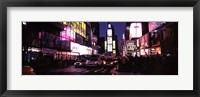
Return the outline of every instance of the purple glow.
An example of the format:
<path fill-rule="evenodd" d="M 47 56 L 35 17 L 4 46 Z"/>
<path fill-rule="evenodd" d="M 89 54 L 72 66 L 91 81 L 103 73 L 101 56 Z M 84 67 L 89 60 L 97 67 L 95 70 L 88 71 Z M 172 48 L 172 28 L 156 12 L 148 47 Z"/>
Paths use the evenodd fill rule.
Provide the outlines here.
<path fill-rule="evenodd" d="M 71 38 L 71 30 L 69 26 L 66 27 L 66 31 L 67 35 L 66 33 L 67 39 L 69 39 Z"/>
<path fill-rule="evenodd" d="M 64 30 L 67 30 L 67 27 L 64 27 Z"/>
<path fill-rule="evenodd" d="M 158 27 L 162 25 L 163 22 L 150 22 L 148 23 L 149 27 L 149 32 L 151 32 Z"/>
<path fill-rule="evenodd" d="M 66 40 L 66 31 L 61 31 L 60 34 L 60 40 Z"/>
<path fill-rule="evenodd" d="M 64 31 L 61 31 L 60 34 L 61 40 L 70 40 L 74 41 L 75 39 L 75 32 L 73 32 L 69 26 L 65 26 L 67 27 L 64 27 Z"/>

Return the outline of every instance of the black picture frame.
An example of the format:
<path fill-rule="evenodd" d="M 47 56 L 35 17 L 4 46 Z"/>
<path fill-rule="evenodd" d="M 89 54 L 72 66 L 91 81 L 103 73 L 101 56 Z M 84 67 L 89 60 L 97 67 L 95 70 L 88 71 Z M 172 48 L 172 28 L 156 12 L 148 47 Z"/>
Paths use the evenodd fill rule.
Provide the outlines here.
<path fill-rule="evenodd" d="M 198 33 L 200 30 L 200 4 L 199 0 L 97 0 L 43 0 L 1 0 L 0 3 L 0 21 L 2 21 L 0 24 L 0 28 L 1 32 L 0 37 L 0 87 L 0 93 L 1 97 L 199 97 L 200 95 L 199 89 L 200 85 L 199 82 L 200 74 L 199 69 L 200 71 L 198 58 L 200 53 L 199 52 L 199 41 L 200 34 Z M 194 67 L 193 78 L 193 82 L 194 89 L 192 90 L 152 90 L 148 91 L 146 90 L 142 91 L 138 90 L 116 90 L 118 91 L 110 90 L 76 90 L 60 91 L 52 90 L 54 91 L 47 90 L 43 91 L 37 90 L 38 91 L 33 91 L 27 90 L 29 91 L 22 90 L 24 91 L 16 90 L 7 90 L 7 48 L 7 7 L 67 7 L 65 6 L 82 7 L 97 7 L 95 6 L 102 7 L 193 7 L 193 26 L 194 24 L 193 30 L 194 28 L 193 35 L 193 63 Z"/>

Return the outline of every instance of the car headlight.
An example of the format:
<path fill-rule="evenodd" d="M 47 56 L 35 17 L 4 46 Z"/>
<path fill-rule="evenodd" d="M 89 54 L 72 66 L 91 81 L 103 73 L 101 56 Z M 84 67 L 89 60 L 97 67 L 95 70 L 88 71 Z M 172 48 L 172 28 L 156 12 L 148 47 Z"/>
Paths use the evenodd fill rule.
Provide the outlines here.
<path fill-rule="evenodd" d="M 104 62 L 103 60 L 103 64 L 106 64 L 105 60 Z"/>
<path fill-rule="evenodd" d="M 112 62 L 109 64 L 113 64 L 113 62 Z"/>

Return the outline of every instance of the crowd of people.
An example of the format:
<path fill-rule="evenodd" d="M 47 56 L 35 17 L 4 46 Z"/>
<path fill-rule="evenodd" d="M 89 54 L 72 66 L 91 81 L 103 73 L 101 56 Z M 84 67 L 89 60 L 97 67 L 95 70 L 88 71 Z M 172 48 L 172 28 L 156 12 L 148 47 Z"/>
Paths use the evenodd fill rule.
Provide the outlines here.
<path fill-rule="evenodd" d="M 177 75 L 178 73 L 178 55 L 173 53 L 167 53 L 165 54 L 161 54 L 152 55 L 138 56 L 139 55 L 132 56 L 131 54 L 125 55 L 127 56 L 119 57 L 118 60 L 119 64 L 118 69 L 118 71 L 123 71 L 127 72 L 140 73 L 150 75 L 161 75 L 159 74 L 168 75 Z"/>

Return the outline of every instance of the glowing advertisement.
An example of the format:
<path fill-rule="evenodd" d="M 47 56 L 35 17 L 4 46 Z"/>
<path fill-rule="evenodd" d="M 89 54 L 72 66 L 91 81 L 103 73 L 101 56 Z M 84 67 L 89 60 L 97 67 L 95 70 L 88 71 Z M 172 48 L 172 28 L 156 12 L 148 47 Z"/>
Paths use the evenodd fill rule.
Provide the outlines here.
<path fill-rule="evenodd" d="M 107 32 L 107 36 L 112 36 L 112 29 L 108 29 Z"/>
<path fill-rule="evenodd" d="M 112 37 L 107 37 L 108 44 L 112 44 Z"/>
<path fill-rule="evenodd" d="M 67 26 L 63 29 L 65 30 L 60 32 L 60 38 L 61 36 L 60 40 L 75 40 L 75 32 L 72 30 L 71 29 L 69 26 Z"/>
<path fill-rule="evenodd" d="M 105 51 L 107 48 L 107 41 L 104 41 Z"/>
<path fill-rule="evenodd" d="M 127 50 L 129 51 L 133 51 L 135 49 L 136 45 L 135 46 L 134 41 L 127 41 Z"/>
<path fill-rule="evenodd" d="M 61 31 L 60 34 L 60 40 L 64 40 L 62 41 L 67 40 L 66 31 Z"/>
<path fill-rule="evenodd" d="M 108 45 L 108 52 L 112 52 L 112 45 Z"/>
<path fill-rule="evenodd" d="M 76 33 L 86 38 L 86 24 L 83 22 L 63 22 L 63 24 L 69 27 L 70 27 L 70 31 L 73 31 L 73 33 Z M 63 29 L 68 30 L 66 28 Z"/>
<path fill-rule="evenodd" d="M 131 23 L 130 28 L 130 32 L 129 39 L 133 38 L 137 38 L 142 36 L 142 23 Z"/>
<path fill-rule="evenodd" d="M 115 49 L 116 45 L 115 41 L 113 41 L 113 49 Z"/>
<path fill-rule="evenodd" d="M 87 54 L 92 54 L 92 48 L 85 46 L 72 42 L 70 42 L 71 46 L 70 48 L 72 52 L 79 52 L 81 56 L 82 55 Z"/>
<path fill-rule="evenodd" d="M 140 39 L 140 44 L 141 48 L 144 48 L 149 47 L 149 34 L 147 34 L 143 35 Z"/>

